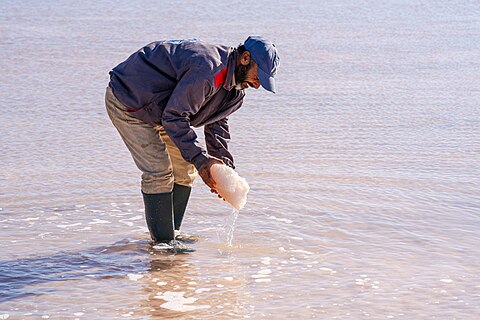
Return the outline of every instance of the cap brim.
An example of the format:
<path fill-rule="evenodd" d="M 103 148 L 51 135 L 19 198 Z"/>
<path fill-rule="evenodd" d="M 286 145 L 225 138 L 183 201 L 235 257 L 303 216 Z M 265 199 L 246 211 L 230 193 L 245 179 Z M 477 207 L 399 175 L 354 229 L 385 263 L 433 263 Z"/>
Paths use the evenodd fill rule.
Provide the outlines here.
<path fill-rule="evenodd" d="M 258 77 L 263 88 L 273 93 L 275 93 L 275 82 L 274 77 L 273 77 L 266 73 L 260 68 L 258 68 Z"/>

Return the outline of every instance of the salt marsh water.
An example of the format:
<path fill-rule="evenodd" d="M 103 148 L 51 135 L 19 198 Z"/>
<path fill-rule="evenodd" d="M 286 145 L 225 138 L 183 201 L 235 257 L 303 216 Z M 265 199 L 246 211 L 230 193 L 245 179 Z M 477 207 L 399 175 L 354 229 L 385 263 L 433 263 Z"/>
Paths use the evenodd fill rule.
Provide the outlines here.
<path fill-rule="evenodd" d="M 234 3 L 207 1 L 0 1 L 0 107 L 0 319 L 480 319 L 480 4 L 476 1 L 253 1 Z M 207 41 L 235 46 L 254 33 L 263 35 L 277 44 L 281 58 L 276 95 L 249 89 L 243 107 L 230 118 L 233 150 L 239 174 L 247 179 L 251 189 L 246 207 L 236 217 L 232 209 L 197 181 L 184 223 L 184 231 L 201 237 L 190 254 L 170 255 L 155 251 L 149 246 L 139 185 L 140 175 L 104 110 L 104 90 L 108 82 L 108 71 L 138 48 L 153 40 L 197 37 Z"/>

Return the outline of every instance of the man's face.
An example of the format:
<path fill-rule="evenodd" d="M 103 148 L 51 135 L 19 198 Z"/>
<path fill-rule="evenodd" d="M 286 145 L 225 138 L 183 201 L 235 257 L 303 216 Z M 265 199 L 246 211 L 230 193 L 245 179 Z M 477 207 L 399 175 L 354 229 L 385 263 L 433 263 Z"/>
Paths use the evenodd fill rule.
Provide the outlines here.
<path fill-rule="evenodd" d="M 254 59 L 249 59 L 248 65 L 243 63 L 236 67 L 235 73 L 236 89 L 241 90 L 246 89 L 250 87 L 257 89 L 260 87 L 260 82 L 258 78 L 258 65 L 252 60 Z"/>

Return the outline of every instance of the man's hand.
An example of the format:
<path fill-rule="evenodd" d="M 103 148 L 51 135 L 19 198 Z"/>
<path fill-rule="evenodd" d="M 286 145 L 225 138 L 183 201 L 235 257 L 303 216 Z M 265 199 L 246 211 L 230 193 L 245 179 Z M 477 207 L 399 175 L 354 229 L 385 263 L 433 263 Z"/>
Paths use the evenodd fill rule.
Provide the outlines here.
<path fill-rule="evenodd" d="M 215 187 L 215 182 L 211 174 L 210 170 L 212 165 L 215 164 L 219 164 L 224 165 L 223 161 L 217 158 L 210 156 L 209 155 L 209 159 L 198 169 L 199 174 L 206 185 L 210 188 L 213 193 L 217 193 Z"/>

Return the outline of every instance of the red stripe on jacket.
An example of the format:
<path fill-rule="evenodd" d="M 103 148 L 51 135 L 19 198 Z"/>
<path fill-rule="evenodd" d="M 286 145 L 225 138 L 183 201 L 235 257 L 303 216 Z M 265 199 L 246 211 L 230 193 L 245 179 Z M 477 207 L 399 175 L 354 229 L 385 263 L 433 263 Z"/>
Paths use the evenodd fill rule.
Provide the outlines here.
<path fill-rule="evenodd" d="M 215 84 L 215 88 L 217 88 L 219 86 L 224 84 L 226 79 L 227 69 L 228 68 L 223 68 L 217 75 L 216 74 L 214 78 Z"/>

